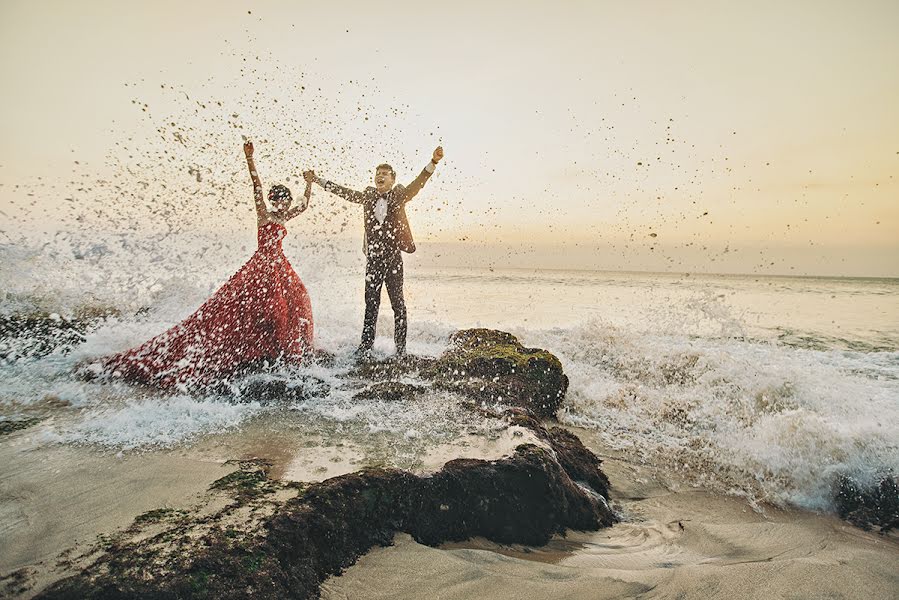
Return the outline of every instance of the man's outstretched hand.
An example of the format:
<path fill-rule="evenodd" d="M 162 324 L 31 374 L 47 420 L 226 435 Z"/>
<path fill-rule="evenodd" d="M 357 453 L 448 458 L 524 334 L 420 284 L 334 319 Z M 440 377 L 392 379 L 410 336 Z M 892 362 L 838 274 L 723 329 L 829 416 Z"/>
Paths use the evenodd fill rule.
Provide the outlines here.
<path fill-rule="evenodd" d="M 249 140 L 245 141 L 243 146 L 246 158 L 249 159 L 253 158 L 254 149 L 253 142 Z"/>
<path fill-rule="evenodd" d="M 304 180 L 308 183 L 314 183 L 316 179 L 315 171 L 311 170 L 307 170 L 303 172 L 303 174 Z"/>
<path fill-rule="evenodd" d="M 438 146 L 433 152 L 432 161 L 435 164 L 439 163 L 439 162 L 444 156 L 444 152 L 442 146 Z"/>

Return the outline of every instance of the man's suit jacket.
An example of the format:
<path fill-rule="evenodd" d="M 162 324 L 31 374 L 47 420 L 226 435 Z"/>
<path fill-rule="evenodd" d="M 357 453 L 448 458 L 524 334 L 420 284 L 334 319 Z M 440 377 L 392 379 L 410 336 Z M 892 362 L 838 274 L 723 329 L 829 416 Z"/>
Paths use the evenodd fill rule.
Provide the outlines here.
<path fill-rule="evenodd" d="M 378 221 L 374 210 L 381 196 L 374 187 L 370 186 L 361 191 L 353 190 L 327 180 L 319 180 L 324 189 L 351 202 L 363 205 L 365 234 L 363 249 L 366 255 L 370 254 L 369 240 L 377 238 L 387 246 L 381 250 L 391 251 L 396 249 L 411 254 L 416 248 L 405 210 L 405 204 L 414 198 L 430 177 L 432 173 L 425 168 L 414 181 L 407 187 L 398 184 L 385 194 L 387 202 L 387 210 L 383 223 Z"/>

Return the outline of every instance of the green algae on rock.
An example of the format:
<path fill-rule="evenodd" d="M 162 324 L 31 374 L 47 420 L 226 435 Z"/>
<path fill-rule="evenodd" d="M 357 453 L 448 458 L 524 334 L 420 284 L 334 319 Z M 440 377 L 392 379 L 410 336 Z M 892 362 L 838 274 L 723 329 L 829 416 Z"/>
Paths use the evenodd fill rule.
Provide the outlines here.
<path fill-rule="evenodd" d="M 497 330 L 478 328 L 456 331 L 450 338 L 450 348 L 426 368 L 423 375 L 433 378 L 443 387 L 454 389 L 483 402 L 490 402 L 527 408 L 540 417 L 553 417 L 564 399 L 569 383 L 558 358 L 547 350 L 524 347 L 514 335 Z"/>
<path fill-rule="evenodd" d="M 104 555 L 77 575 L 58 582 L 38 596 L 44 598 L 192 597 L 197 598 L 317 598 L 322 581 L 344 570 L 375 545 L 389 545 L 396 533 L 407 532 L 420 542 L 432 545 L 480 536 L 499 543 L 545 544 L 552 536 L 570 529 L 595 530 L 618 521 L 608 504 L 608 481 L 598 465 L 602 462 L 573 435 L 559 428 L 546 429 L 538 419 L 554 415 L 569 385 L 558 358 L 544 350 L 525 348 L 510 333 L 476 328 L 453 334 L 449 348 L 438 358 L 411 356 L 398 359 L 359 361 L 342 377 L 358 399 L 409 403 L 430 389 L 446 390 L 478 402 L 469 408 L 535 432 L 535 442 L 519 444 L 510 454 L 495 460 L 460 458 L 446 462 L 440 470 L 424 477 L 394 468 L 368 468 L 315 483 L 283 483 L 269 479 L 269 464 L 261 459 L 235 461 L 238 470 L 212 483 L 208 492 L 218 497 L 193 513 L 151 511 L 106 546 Z M 240 397 L 274 403 L 328 392 L 330 385 L 310 381 L 296 387 L 270 373 L 258 373 L 240 382 Z M 228 504 L 211 514 L 208 508 L 224 500 Z"/>
<path fill-rule="evenodd" d="M 12 433 L 16 431 L 28 428 L 40 422 L 43 419 L 30 417 L 29 418 L 19 419 L 6 419 L 0 420 L 0 436 Z"/>
<path fill-rule="evenodd" d="M 399 358 L 393 357 L 387 360 L 369 359 L 359 361 L 345 374 L 345 378 L 386 384 L 373 391 L 386 391 L 388 382 L 397 386 L 399 378 L 415 375 L 433 387 L 462 395 L 482 404 L 494 404 L 525 408 L 541 418 L 554 417 L 566 394 L 569 382 L 557 357 L 547 350 L 524 347 L 513 334 L 497 330 L 478 328 L 457 331 L 451 335 L 448 349 L 438 358 L 409 355 Z M 414 396 L 398 390 L 389 397 L 408 399 Z"/>
<path fill-rule="evenodd" d="M 383 381 L 371 385 L 353 396 L 354 400 L 378 400 L 388 402 L 408 402 L 414 400 L 416 396 L 425 392 L 428 388 L 424 386 L 394 381 Z"/>

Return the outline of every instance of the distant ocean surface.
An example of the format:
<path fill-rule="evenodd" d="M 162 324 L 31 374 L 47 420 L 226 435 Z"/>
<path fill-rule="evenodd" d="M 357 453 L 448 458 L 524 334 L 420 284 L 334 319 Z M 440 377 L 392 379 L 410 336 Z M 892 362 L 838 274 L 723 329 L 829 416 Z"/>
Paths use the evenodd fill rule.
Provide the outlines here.
<path fill-rule="evenodd" d="M 559 356 L 572 382 L 559 420 L 596 431 L 608 445 L 633 454 L 634 460 L 679 472 L 687 482 L 761 502 L 829 510 L 835 477 L 846 474 L 864 482 L 899 469 L 899 279 L 827 278 L 567 271 L 435 269 L 417 265 L 415 257 L 407 262 L 406 293 L 410 323 L 409 352 L 438 355 L 452 330 L 478 326 L 504 329 L 517 335 L 525 345 L 547 348 Z M 117 451 L 142 451 L 192 442 L 197 436 L 239 431 L 243 423 L 273 409 L 253 403 L 235 404 L 222 398 L 138 393 L 123 385 L 79 381 L 71 376 L 73 365 L 139 344 L 188 315 L 250 255 L 245 249 L 219 254 L 186 253 L 181 267 L 172 269 L 173 259 L 135 247 L 124 253 L 109 246 L 81 248 L 69 254 L 8 246 L 0 248 L 0 312 L 42 309 L 65 316 L 92 306 L 118 308 L 122 316 L 108 319 L 70 353 L 11 360 L 0 366 L 0 419 L 25 414 L 51 399 L 63 401 L 67 416 L 47 420 L 40 429 L 41 444 L 93 444 Z M 304 255 L 288 242 L 285 250 L 311 292 L 318 346 L 345 356 L 358 343 L 363 309 L 361 260 L 339 267 L 326 254 Z M 438 398 L 431 407 L 402 411 L 380 405 L 359 405 L 337 392 L 320 402 L 293 407 L 295 418 L 357 432 L 360 437 L 383 431 L 423 443 L 448 429 L 432 422 L 441 412 Z M 392 353 L 392 314 L 384 294 L 376 352 Z M 327 380 L 336 374 L 315 366 L 313 375 Z"/>
<path fill-rule="evenodd" d="M 770 341 L 792 346 L 824 350 L 899 351 L 899 279 L 796 277 L 621 272 L 442 269 L 420 269 L 409 276 L 422 283 L 420 291 L 430 314 L 448 319 L 471 318 L 485 322 L 511 323 L 531 327 L 560 327 L 596 320 L 620 327 L 707 336 L 723 336 Z"/>

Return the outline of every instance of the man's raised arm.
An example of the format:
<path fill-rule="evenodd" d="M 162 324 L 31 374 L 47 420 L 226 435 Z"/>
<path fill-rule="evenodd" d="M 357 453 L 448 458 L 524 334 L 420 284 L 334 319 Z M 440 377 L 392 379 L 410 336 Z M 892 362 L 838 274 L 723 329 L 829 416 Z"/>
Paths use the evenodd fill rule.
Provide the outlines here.
<path fill-rule="evenodd" d="M 340 185 L 325 179 L 319 178 L 311 169 L 303 173 L 304 179 L 308 182 L 317 183 L 327 191 L 340 197 L 348 201 L 359 204 L 363 203 L 364 197 L 363 193 Z"/>
<path fill-rule="evenodd" d="M 431 161 L 413 181 L 408 186 L 404 188 L 405 195 L 403 201 L 405 203 L 410 201 L 418 194 L 435 170 L 437 165 L 444 155 L 442 147 L 438 146 L 433 153 Z"/>

